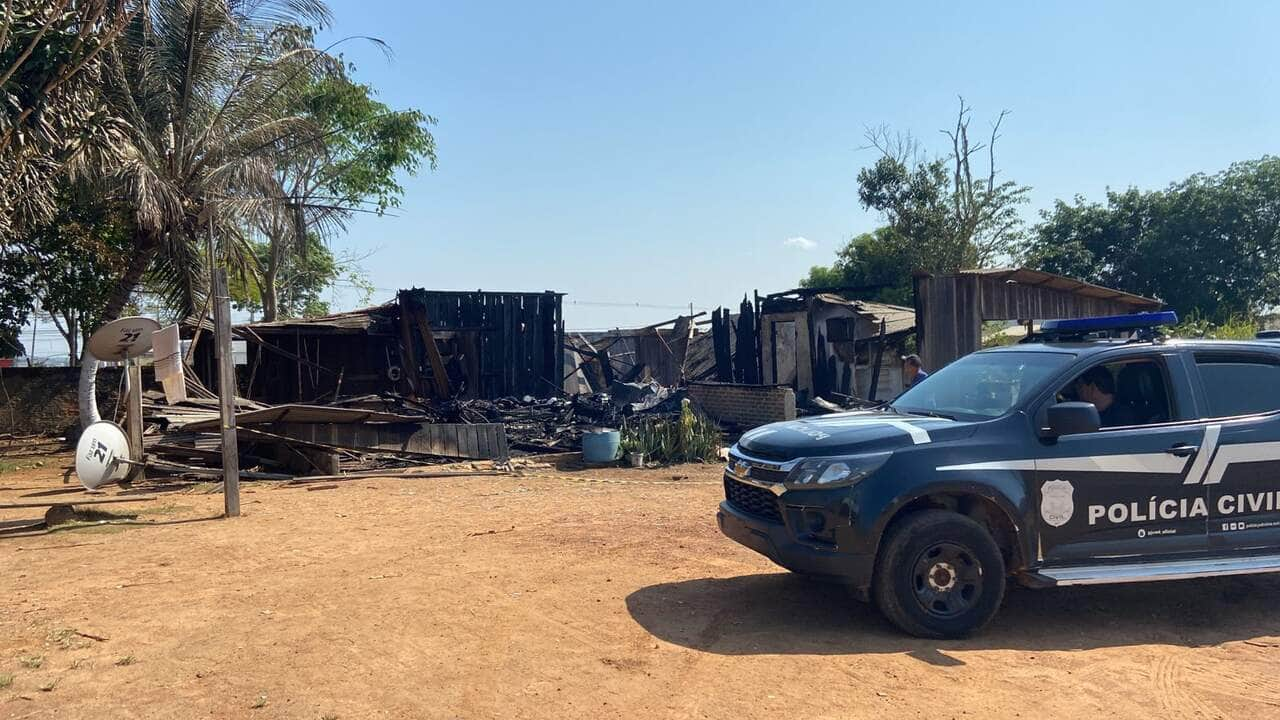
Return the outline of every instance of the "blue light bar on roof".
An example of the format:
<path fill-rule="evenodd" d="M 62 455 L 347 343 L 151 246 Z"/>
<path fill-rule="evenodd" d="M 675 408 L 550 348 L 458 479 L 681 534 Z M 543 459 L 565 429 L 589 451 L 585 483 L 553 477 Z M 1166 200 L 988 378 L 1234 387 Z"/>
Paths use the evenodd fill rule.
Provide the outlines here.
<path fill-rule="evenodd" d="M 1085 333 L 1103 331 L 1141 329 L 1177 324 L 1178 318 L 1175 311 L 1163 311 L 1123 315 L 1087 318 L 1046 320 L 1041 324 L 1042 333 Z"/>

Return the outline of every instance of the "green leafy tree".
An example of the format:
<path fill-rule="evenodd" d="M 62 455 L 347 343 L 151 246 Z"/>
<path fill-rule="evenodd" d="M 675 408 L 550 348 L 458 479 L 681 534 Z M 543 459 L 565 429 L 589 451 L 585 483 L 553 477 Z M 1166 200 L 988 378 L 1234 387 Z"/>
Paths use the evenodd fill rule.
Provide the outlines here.
<path fill-rule="evenodd" d="M 21 274 L 0 276 L 0 282 L 12 286 L 24 285 L 29 291 L 29 310 L 46 312 L 68 345 L 70 365 L 76 364 L 83 341 L 101 322 L 105 304 L 114 287 L 114 281 L 136 260 L 127 253 L 132 233 L 127 208 L 118 203 L 106 202 L 85 188 L 64 184 L 59 196 L 58 210 L 50 221 L 25 233 L 5 251 L 21 255 L 25 260 L 15 268 L 5 266 L 3 270 L 17 270 Z"/>
<path fill-rule="evenodd" d="M 972 110 L 962 99 L 954 127 L 942 131 L 952 144 L 948 156 L 930 159 L 922 156 L 917 142 L 909 136 L 895 136 L 883 128 L 867 132 L 868 142 L 882 154 L 873 165 L 858 172 L 859 198 L 864 207 L 880 211 L 895 234 L 887 239 L 899 242 L 918 270 L 946 271 L 989 266 L 1019 246 L 1024 228 L 1019 209 L 1027 200 L 1028 187 L 999 179 L 994 150 L 1007 110 L 998 116 L 986 141 L 973 143 L 968 136 Z M 986 157 L 986 168 L 975 167 L 975 158 Z"/>
<path fill-rule="evenodd" d="M 286 310 L 281 287 L 292 250 L 304 255 L 311 247 L 310 238 L 317 233 L 325 240 L 334 234 L 354 212 L 381 213 L 399 205 L 403 189 L 396 180 L 400 172 L 415 174 L 424 160 L 434 169 L 436 161 L 435 140 L 428 129 L 436 120 L 416 110 L 394 110 L 377 100 L 372 87 L 353 81 L 351 65 L 338 65 L 326 74 L 307 83 L 298 94 L 295 111 L 315 125 L 321 139 L 277 158 L 276 180 L 287 203 L 276 212 L 261 217 L 258 227 L 268 241 L 269 251 L 258 263 L 256 273 L 264 320 L 273 320 L 294 310 Z"/>
<path fill-rule="evenodd" d="M 21 341 L 21 331 L 31 314 L 35 301 L 34 289 L 28 279 L 34 271 L 34 261 L 28 255 L 10 246 L 0 249 L 0 358 L 11 358 L 24 355 L 26 350 Z"/>
<path fill-rule="evenodd" d="M 184 315 L 201 311 L 213 263 L 236 270 L 252 262 L 252 247 L 244 230 L 255 218 L 284 204 L 273 176 L 278 157 L 319 137 L 314 123 L 290 110 L 298 104 L 293 91 L 298 78 L 322 73 L 331 59 L 299 38 L 298 26 L 327 24 L 329 12 L 319 0 L 149 0 L 129 20 L 121 37 L 105 51 L 102 91 L 107 109 L 121 124 L 121 160 L 100 178 L 104 193 L 131 209 L 128 255 L 134 260 L 115 281 L 103 307 L 103 320 L 116 319 L 144 277 L 174 312 Z M 81 423 L 93 422 L 98 416 L 94 395 L 96 362 L 84 362 L 80 382 Z"/>
<path fill-rule="evenodd" d="M 1109 192 L 1105 203 L 1090 203 L 1078 197 L 1070 203 L 1060 201 L 1043 214 L 1025 254 L 1026 265 L 1161 299 L 1182 313 L 1218 324 L 1255 315 L 1280 302 L 1280 158 L 1266 157 L 1236 164 L 1217 174 L 1197 174 L 1161 190 Z"/>
<path fill-rule="evenodd" d="M 962 99 L 954 126 L 942 131 L 952 145 L 947 156 L 932 158 L 923 155 L 917 141 L 909 135 L 895 135 L 884 127 L 867 131 L 866 138 L 881 156 L 858 174 L 858 196 L 863 207 L 881 212 L 887 227 L 854 238 L 838 252 L 833 266 L 813 268 L 804 283 L 809 286 L 840 285 L 888 285 L 875 293 L 879 300 L 910 305 L 912 273 L 916 271 L 948 272 L 989 266 L 1012 255 L 1022 244 L 1025 229 L 1020 212 L 1030 188 L 999 178 L 994 150 L 1006 112 L 1002 112 L 993 124 L 989 137 L 983 142 L 972 143 L 969 136 L 971 109 Z"/>
<path fill-rule="evenodd" d="M 285 255 L 276 278 L 277 319 L 286 319 L 316 317 L 328 314 L 331 310 L 324 293 L 338 285 L 356 290 L 361 303 L 368 302 L 373 292 L 373 287 L 360 264 L 361 259 L 347 254 L 337 255 L 313 233 L 309 238 L 309 247 L 306 253 L 294 253 Z M 247 311 L 255 317 L 263 313 L 263 294 L 258 275 L 247 274 L 233 278 L 230 287 L 233 302 L 237 309 Z M 270 243 L 264 240 L 255 243 L 255 253 L 259 264 L 264 266 L 271 251 Z"/>
<path fill-rule="evenodd" d="M 5 0 L 0 11 L 0 106 L 0 204 L 0 242 L 8 242 L 16 232 L 47 222 L 55 211 L 58 179 L 69 170 L 84 171 L 120 157 L 119 127 L 115 117 L 105 109 L 99 89 L 105 72 L 106 51 L 119 37 L 141 4 L 122 0 Z"/>
<path fill-rule="evenodd" d="M 901 305 L 912 305 L 911 278 L 913 263 L 906 250 L 906 244 L 900 241 L 891 228 L 884 227 L 872 232 L 856 236 L 837 252 L 836 262 L 829 266 L 816 266 L 811 268 L 809 276 L 802 280 L 801 286 L 811 288 L 858 287 L 875 287 L 867 292 L 866 299 Z"/>

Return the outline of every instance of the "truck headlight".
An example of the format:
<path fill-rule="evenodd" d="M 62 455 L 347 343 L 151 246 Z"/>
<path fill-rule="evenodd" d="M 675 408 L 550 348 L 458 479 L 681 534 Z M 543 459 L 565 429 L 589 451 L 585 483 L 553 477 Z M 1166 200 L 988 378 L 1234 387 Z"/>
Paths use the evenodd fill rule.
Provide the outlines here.
<path fill-rule="evenodd" d="M 893 453 L 883 452 L 837 458 L 816 458 L 803 461 L 792 470 L 785 482 L 787 487 L 797 489 L 809 489 L 851 486 L 860 481 L 882 466 Z"/>

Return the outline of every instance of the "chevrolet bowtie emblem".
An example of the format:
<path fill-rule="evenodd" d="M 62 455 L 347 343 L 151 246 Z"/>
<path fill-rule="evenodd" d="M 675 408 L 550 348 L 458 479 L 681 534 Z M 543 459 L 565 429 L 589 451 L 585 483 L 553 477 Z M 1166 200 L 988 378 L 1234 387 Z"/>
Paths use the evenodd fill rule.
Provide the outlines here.
<path fill-rule="evenodd" d="M 748 462 L 739 460 L 735 463 L 734 468 L 735 473 L 742 477 L 746 477 L 750 476 L 751 466 Z"/>

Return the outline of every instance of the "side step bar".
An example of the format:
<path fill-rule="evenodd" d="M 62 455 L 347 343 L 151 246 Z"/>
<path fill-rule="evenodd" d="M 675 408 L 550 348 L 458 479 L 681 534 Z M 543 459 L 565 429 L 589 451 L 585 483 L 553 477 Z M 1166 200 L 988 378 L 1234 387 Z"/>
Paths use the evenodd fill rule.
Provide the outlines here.
<path fill-rule="evenodd" d="M 1144 582 L 1275 572 L 1280 572 L 1280 555 L 1188 559 L 1172 561 L 1083 566 L 1049 567 L 1028 574 L 1028 580 L 1037 585 L 1057 586 Z"/>

